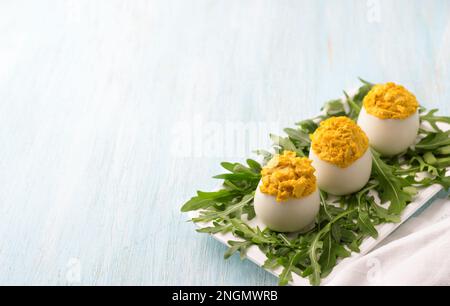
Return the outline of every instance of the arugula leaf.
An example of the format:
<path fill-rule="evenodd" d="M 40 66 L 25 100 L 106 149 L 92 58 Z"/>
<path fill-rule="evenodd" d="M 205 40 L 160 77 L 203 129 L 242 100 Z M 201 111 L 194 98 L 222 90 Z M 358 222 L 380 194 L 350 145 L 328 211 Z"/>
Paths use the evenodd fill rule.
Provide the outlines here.
<path fill-rule="evenodd" d="M 310 146 L 311 142 L 310 137 L 309 139 L 309 134 L 299 129 L 286 128 L 284 130 L 289 137 L 294 140 L 297 141 L 299 146 L 302 147 L 306 147 Z"/>
<path fill-rule="evenodd" d="M 334 240 L 339 243 L 340 241 L 341 243 L 342 235 L 342 228 L 337 224 L 333 224 L 331 228 L 331 234 Z"/>
<path fill-rule="evenodd" d="M 356 239 L 354 240 L 348 245 L 349 249 L 353 252 L 359 253 L 360 251 L 359 247 L 360 245 L 359 241 Z"/>
<path fill-rule="evenodd" d="M 230 246 L 230 248 L 226 251 L 224 255 L 224 259 L 228 259 L 229 258 L 235 253 L 238 251 L 240 252 L 240 256 L 242 260 L 243 259 L 245 258 L 245 254 L 247 250 L 252 244 L 250 241 L 228 241 L 228 243 Z"/>
<path fill-rule="evenodd" d="M 416 143 L 415 148 L 418 150 L 425 150 L 432 151 L 444 146 L 450 145 L 450 130 L 446 132 L 432 133 L 431 133 L 424 138 L 417 144 Z"/>
<path fill-rule="evenodd" d="M 269 244 L 276 243 L 276 242 L 272 236 L 266 236 L 264 231 L 263 233 L 259 228 L 254 229 L 250 227 L 244 222 L 241 220 L 235 219 L 231 219 L 231 223 L 233 224 L 234 228 L 234 232 L 240 237 L 245 238 L 252 241 L 253 243 L 258 244 Z"/>
<path fill-rule="evenodd" d="M 373 167 L 372 171 L 375 178 L 379 183 L 378 189 L 381 200 L 384 202 L 390 201 L 389 213 L 399 215 L 403 210 L 407 203 L 411 201 L 411 195 L 402 190 L 402 188 L 408 186 L 408 182 L 404 179 L 400 177 L 394 175 L 394 168 L 386 164 L 380 157 L 379 153 L 372 149 L 373 161 Z"/>
<path fill-rule="evenodd" d="M 217 175 L 212 178 L 217 179 L 229 180 L 233 181 L 235 180 L 239 181 L 244 180 L 259 181 L 261 177 L 260 176 L 260 175 L 244 173 L 227 173 L 223 174 Z"/>
<path fill-rule="evenodd" d="M 353 98 L 354 103 L 356 103 L 360 108 L 362 105 L 363 100 L 365 97 L 373 87 L 375 85 L 360 79 L 361 81 L 364 85 L 359 88 L 358 91 Z"/>
<path fill-rule="evenodd" d="M 261 168 L 260 164 L 254 160 L 248 159 L 247 162 L 249 166 L 250 167 L 247 167 L 239 163 L 231 163 L 225 162 L 221 163 L 221 166 L 225 169 L 232 173 L 236 173 L 234 174 L 240 173 L 252 175 L 259 175 Z"/>
<path fill-rule="evenodd" d="M 336 264 L 336 255 L 334 252 L 333 243 L 333 239 L 331 233 L 327 233 L 323 241 L 322 249 L 322 253 L 319 260 L 319 263 L 321 267 L 321 276 L 322 278 L 326 276 Z"/>
<path fill-rule="evenodd" d="M 236 194 L 230 191 L 226 190 L 221 190 L 216 192 L 204 192 L 198 191 L 197 196 L 192 198 L 182 206 L 181 211 L 184 212 L 193 211 L 201 209 L 205 209 L 219 202 L 224 202 L 222 201 L 230 200 L 235 197 Z"/>
<path fill-rule="evenodd" d="M 357 220 L 359 228 L 360 228 L 361 232 L 365 233 L 374 238 L 378 238 L 378 233 L 374 226 L 373 225 L 371 220 L 370 219 L 368 212 L 363 210 L 360 210 L 358 214 L 358 220 Z"/>
<path fill-rule="evenodd" d="M 322 249 L 323 245 L 321 241 L 322 236 L 326 234 L 330 231 L 332 225 L 337 222 L 341 219 L 354 212 L 355 208 L 344 212 L 340 214 L 326 224 L 324 228 L 323 228 L 316 234 L 314 239 L 311 244 L 308 252 L 311 264 L 312 273 L 309 277 L 310 281 L 312 285 L 319 285 L 321 277 L 321 266 L 318 260 L 318 251 Z"/>
<path fill-rule="evenodd" d="M 344 258 L 349 257 L 351 253 L 347 250 L 341 245 L 334 240 L 331 233 L 327 233 L 323 241 L 322 253 L 320 257 L 319 263 L 321 266 L 321 278 L 328 276 L 336 264 L 338 258 Z"/>
<path fill-rule="evenodd" d="M 308 119 L 299 122 L 295 124 L 298 125 L 302 131 L 303 131 L 307 134 L 311 134 L 312 133 L 318 128 L 318 124 L 312 119 Z M 317 118 L 316 118 L 314 119 L 319 119 Z"/>
<path fill-rule="evenodd" d="M 439 177 L 437 181 L 437 183 L 441 185 L 444 189 L 444 190 L 449 191 L 450 189 L 450 178 L 449 176 L 445 176 L 443 177 Z"/>
<path fill-rule="evenodd" d="M 235 170 L 235 168 L 240 164 L 238 163 L 222 162 L 221 165 L 224 169 L 228 170 L 228 171 L 233 173 Z"/>
<path fill-rule="evenodd" d="M 282 286 L 287 285 L 292 279 L 292 271 L 300 259 L 302 255 L 302 252 L 297 252 L 291 258 L 289 262 L 285 267 L 280 275 L 279 280 L 279 285 Z"/>
<path fill-rule="evenodd" d="M 350 108 L 350 112 L 346 115 L 354 120 L 358 118 L 360 111 L 362 107 L 364 97 L 365 97 L 372 88 L 374 85 L 365 81 L 361 79 L 360 79 L 363 84 L 358 90 L 356 94 L 352 97 L 350 97 L 344 90 L 344 94 L 346 98 L 346 101 Z"/>
<path fill-rule="evenodd" d="M 438 176 L 434 177 L 426 177 L 422 179 L 419 181 L 417 181 L 415 176 L 411 175 L 404 178 L 411 184 L 412 187 L 414 185 L 423 187 L 427 187 L 436 184 L 437 184 L 441 185 L 447 192 L 450 188 L 450 177 L 445 175 L 443 170 L 439 172 L 441 172 Z"/>
<path fill-rule="evenodd" d="M 328 102 L 323 106 L 321 110 L 328 116 L 330 117 L 335 116 L 345 116 L 346 112 L 345 107 L 342 100 L 340 99 L 335 99 L 337 100 L 332 100 Z"/>
<path fill-rule="evenodd" d="M 401 221 L 400 216 L 398 215 L 390 214 L 388 210 L 376 204 L 372 197 L 370 200 L 369 198 L 370 207 L 373 208 L 373 211 L 378 217 L 387 222 L 398 223 Z"/>
<path fill-rule="evenodd" d="M 286 150 L 296 152 L 298 156 L 304 157 L 306 155 L 305 154 L 301 148 L 297 148 L 290 138 L 288 137 L 283 137 L 272 134 L 271 133 L 270 137 L 274 144 L 274 146 L 278 147 L 279 150 L 281 154 L 281 152 Z"/>
<path fill-rule="evenodd" d="M 197 229 L 196 231 L 200 233 L 210 233 L 208 234 L 224 233 L 229 232 L 232 228 L 232 224 L 221 224 L 218 222 L 213 222 L 213 225 L 215 226 L 210 227 L 206 227 Z"/>
<path fill-rule="evenodd" d="M 250 169 L 251 169 L 255 172 L 259 174 L 262 170 L 262 168 L 260 164 L 256 161 L 252 159 L 247 159 L 247 164 L 249 165 Z"/>
<path fill-rule="evenodd" d="M 371 86 L 374 86 L 375 84 L 370 82 L 366 80 L 361 78 L 362 77 L 358 77 L 358 81 L 359 79 L 363 84 Z"/>
<path fill-rule="evenodd" d="M 354 120 L 356 120 L 358 117 L 362 106 L 355 102 L 354 98 L 350 97 L 344 90 L 344 94 L 346 98 L 346 101 L 350 108 L 350 112 L 346 115 L 349 117 Z"/>
<path fill-rule="evenodd" d="M 258 155 L 263 157 L 263 163 L 266 164 L 273 158 L 273 154 L 270 152 L 266 150 L 261 150 L 255 150 L 254 153 Z"/>
<path fill-rule="evenodd" d="M 409 163 L 410 165 L 414 165 L 418 163 L 418 167 L 411 167 L 413 168 L 409 169 L 416 173 L 425 171 L 432 175 L 438 175 L 438 168 L 435 167 L 431 164 L 436 164 L 437 160 L 431 152 L 427 152 L 427 153 L 423 155 L 423 159 L 421 155 L 415 155 L 415 156 L 411 158 Z M 431 154 L 432 156 L 429 155 Z"/>
<path fill-rule="evenodd" d="M 341 227 L 340 228 L 340 240 L 345 243 L 350 243 L 356 239 L 356 236 L 354 232 L 348 229 Z"/>
<path fill-rule="evenodd" d="M 243 197 L 238 203 L 230 205 L 224 210 L 222 211 L 202 211 L 199 217 L 191 219 L 195 222 L 207 222 L 212 221 L 218 219 L 225 219 L 230 215 L 239 210 L 240 210 L 246 205 L 253 201 L 254 196 L 253 192 L 252 194 L 248 194 Z"/>
<path fill-rule="evenodd" d="M 436 149 L 435 153 L 439 155 L 450 155 L 450 145 L 448 146 L 444 146 L 437 149 Z"/>
<path fill-rule="evenodd" d="M 250 202 L 249 204 L 244 206 L 242 209 L 242 213 L 247 215 L 247 220 L 249 220 L 249 221 L 255 218 L 256 216 L 256 214 L 254 208 L 254 204 L 253 206 Z"/>
<path fill-rule="evenodd" d="M 378 238 L 378 233 L 373 224 L 370 218 L 369 213 L 367 208 L 367 204 L 366 195 L 368 191 L 378 186 L 379 183 L 371 184 L 369 181 L 368 185 L 356 194 L 356 199 L 358 210 L 358 216 L 357 223 L 359 228 L 361 232 L 366 234 L 374 238 Z"/>
<path fill-rule="evenodd" d="M 273 270 L 279 267 L 280 265 L 280 264 L 277 258 L 267 258 L 262 267 L 269 270 Z"/>
<path fill-rule="evenodd" d="M 442 131 L 437 125 L 438 121 L 439 122 L 450 124 L 450 117 L 440 116 L 435 116 L 435 112 L 436 114 L 438 111 L 438 109 L 432 109 L 427 113 L 423 115 L 420 116 L 421 121 L 425 121 L 429 123 L 435 131 L 439 132 L 443 132 Z"/>

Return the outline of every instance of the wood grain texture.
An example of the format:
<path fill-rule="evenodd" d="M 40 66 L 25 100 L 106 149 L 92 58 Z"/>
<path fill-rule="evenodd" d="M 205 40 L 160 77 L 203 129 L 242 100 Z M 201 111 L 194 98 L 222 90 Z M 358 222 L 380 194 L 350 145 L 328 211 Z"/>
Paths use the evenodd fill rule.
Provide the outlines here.
<path fill-rule="evenodd" d="M 251 122 L 260 124 L 251 139 L 265 135 L 276 126 L 286 126 L 317 113 L 323 102 L 341 95 L 342 89 L 356 87 L 358 75 L 373 82 L 396 81 L 413 90 L 422 104 L 450 113 L 450 1 L 331 1 L 228 1 L 222 0 L 162 1 L 22 1 L 2 0 L 0 7 L 0 284 L 170 285 L 273 285 L 276 279 L 251 263 L 236 257 L 223 261 L 224 247 L 209 237 L 197 234 L 178 209 L 198 188 L 213 189 L 216 183 L 209 178 L 219 171 L 218 163 L 225 158 L 242 159 L 251 149 L 246 138 L 236 140 L 242 152 L 229 153 L 219 150 L 224 144 L 206 146 L 205 142 L 221 138 L 228 128 Z M 264 137 L 258 144 L 267 146 L 270 142 Z"/>

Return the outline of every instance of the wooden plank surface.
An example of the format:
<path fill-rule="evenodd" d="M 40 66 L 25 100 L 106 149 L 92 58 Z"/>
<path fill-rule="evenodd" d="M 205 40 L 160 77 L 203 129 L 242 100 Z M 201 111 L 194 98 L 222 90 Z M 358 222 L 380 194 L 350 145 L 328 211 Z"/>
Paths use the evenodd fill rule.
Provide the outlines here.
<path fill-rule="evenodd" d="M 450 1 L 331 1 L 228 1 L 222 0 L 162 1 L 20 1 L 2 0 L 0 8 L 0 284 L 171 285 L 276 285 L 275 278 L 247 261 L 234 257 L 227 261 L 222 259 L 225 248 L 211 238 L 194 232 L 194 228 L 179 211 L 180 206 L 198 189 L 213 189 L 217 185 L 209 178 L 219 171 L 218 163 L 223 160 L 243 160 L 253 149 L 269 146 L 267 134 L 316 114 L 324 101 L 340 96 L 343 90 L 358 86 L 357 76 L 375 82 L 396 81 L 410 88 L 425 106 L 450 114 Z"/>

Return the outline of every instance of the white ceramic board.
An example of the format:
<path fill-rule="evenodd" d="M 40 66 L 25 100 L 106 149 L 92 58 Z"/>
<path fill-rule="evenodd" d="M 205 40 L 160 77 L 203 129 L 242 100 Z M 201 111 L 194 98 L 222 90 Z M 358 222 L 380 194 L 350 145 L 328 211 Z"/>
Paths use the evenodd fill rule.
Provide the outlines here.
<path fill-rule="evenodd" d="M 418 193 L 413 200 L 405 209 L 401 215 L 401 222 L 397 223 L 388 223 L 382 224 L 376 227 L 379 234 L 377 239 L 369 237 L 364 240 L 360 247 L 360 253 L 353 252 L 351 256 L 339 262 L 327 278 L 322 279 L 321 285 L 327 285 L 338 273 L 355 260 L 368 253 L 372 250 L 387 237 L 413 215 L 419 213 L 435 199 L 443 189 L 440 185 L 435 185 L 420 189 Z M 247 253 L 247 258 L 261 267 L 266 260 L 266 256 L 255 246 L 251 246 Z M 211 235 L 219 241 L 227 245 L 228 240 L 239 240 L 230 233 L 224 234 L 219 234 Z M 289 283 L 292 285 L 309 285 L 309 280 L 293 273 L 293 280 Z M 247 223 L 251 226 L 256 227 L 265 228 L 265 225 L 256 217 Z M 275 270 L 266 270 L 278 277 L 282 271 L 281 267 Z M 196 223 L 197 226 L 202 227 L 211 226 L 207 223 Z M 450 129 L 449 125 L 439 125 L 441 129 L 446 130 Z M 188 215 L 192 218 L 198 216 L 198 212 L 192 212 Z"/>

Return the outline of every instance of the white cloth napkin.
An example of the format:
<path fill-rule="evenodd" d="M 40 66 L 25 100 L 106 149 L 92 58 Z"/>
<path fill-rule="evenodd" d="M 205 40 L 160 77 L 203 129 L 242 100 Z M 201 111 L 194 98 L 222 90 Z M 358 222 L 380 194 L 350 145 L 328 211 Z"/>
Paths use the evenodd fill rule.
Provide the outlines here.
<path fill-rule="evenodd" d="M 450 199 L 446 199 L 438 199 L 419 215 L 410 219 L 402 225 L 374 250 L 368 254 L 360 258 L 337 274 L 327 285 L 450 285 Z"/>

